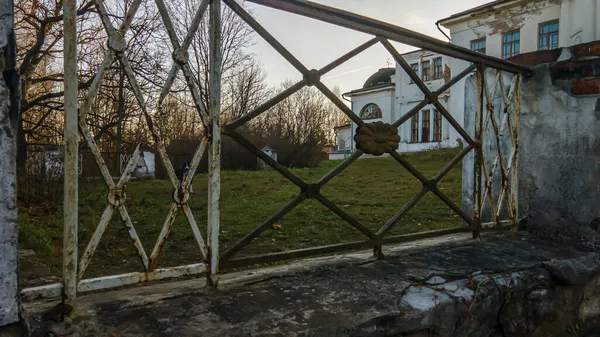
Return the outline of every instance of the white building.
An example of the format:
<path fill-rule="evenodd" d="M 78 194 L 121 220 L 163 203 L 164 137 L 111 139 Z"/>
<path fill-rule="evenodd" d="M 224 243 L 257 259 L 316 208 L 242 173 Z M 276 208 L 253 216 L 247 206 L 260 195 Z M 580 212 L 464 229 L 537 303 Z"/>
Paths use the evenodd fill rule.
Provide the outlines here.
<path fill-rule="evenodd" d="M 370 77 L 361 89 L 354 90 L 343 95 L 350 98 L 353 112 L 362 119 L 370 123 L 379 121 L 392 124 L 413 108 L 424 99 L 424 95 L 401 67 L 385 68 L 381 69 Z M 453 130 L 435 107 L 428 105 L 399 127 L 400 143 L 399 152 L 410 152 L 457 146 L 458 134 Z M 447 65 L 448 60 L 445 56 L 422 50 L 418 50 L 402 55 L 413 68 L 431 91 L 436 91 L 450 79 L 450 69 Z M 356 148 L 353 137 L 357 126 L 354 122 L 336 127 L 338 138 L 338 150 L 330 154 L 330 159 L 343 159 Z M 447 108 L 447 104 L 450 92 L 440 95 L 440 102 Z M 455 119 L 462 120 L 462 115 L 458 116 L 451 111 Z"/>
<path fill-rule="evenodd" d="M 582 43 L 600 40 L 600 0 L 498 0 L 458 13 L 437 22 L 450 31 L 451 43 L 495 57 L 507 59 L 520 54 L 537 51 L 566 47 Z M 450 105 L 453 110 L 464 111 L 464 79 L 452 87 Z M 466 62 L 454 59 L 450 66 L 453 74 L 458 74 L 470 65 Z"/>
<path fill-rule="evenodd" d="M 507 59 L 524 53 L 571 46 L 577 44 L 600 40 L 600 0 L 498 0 L 458 13 L 436 22 L 450 30 L 451 43 L 495 57 Z M 351 98 L 352 110 L 363 119 L 369 122 L 381 121 L 392 124 L 424 98 L 416 85 L 412 84 L 406 73 L 397 64 L 396 68 L 385 68 L 372 75 L 361 89 L 355 90 L 343 95 Z M 409 122 L 404 123 L 399 129 L 401 140 L 399 152 L 421 151 L 432 148 L 457 146 L 460 136 L 432 106 L 426 106 Z M 405 59 L 418 73 L 430 90 L 435 91 L 454 75 L 458 74 L 468 67 L 470 63 L 420 50 L 402 55 Z M 460 124 L 464 122 L 464 84 L 466 79 L 462 79 L 439 98 L 441 102 Z M 352 123 L 335 128 L 338 135 L 338 151 L 330 153 L 330 159 L 342 159 L 355 149 L 353 137 L 357 126 Z"/>

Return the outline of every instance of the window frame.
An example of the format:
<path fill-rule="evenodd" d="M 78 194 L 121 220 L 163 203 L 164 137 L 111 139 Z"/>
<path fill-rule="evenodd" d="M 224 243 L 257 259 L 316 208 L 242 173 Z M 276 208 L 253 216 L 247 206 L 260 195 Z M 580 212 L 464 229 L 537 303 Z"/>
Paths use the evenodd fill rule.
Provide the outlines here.
<path fill-rule="evenodd" d="M 560 19 L 554 19 L 556 20 L 552 20 L 544 22 L 538 24 L 538 50 L 551 50 L 559 48 L 560 37 L 559 32 L 560 34 Z M 553 24 L 555 23 L 557 24 L 557 28 L 556 32 L 546 33 L 548 34 L 542 34 L 542 26 L 547 25 Z M 547 48 L 543 49 L 541 47 L 541 39 L 544 35 L 548 37 L 548 44 Z M 556 47 L 552 48 L 551 45 L 551 36 L 556 33 L 557 39 Z"/>
<path fill-rule="evenodd" d="M 442 140 L 442 122 L 443 120 L 441 112 L 436 109 L 434 109 L 434 115 L 433 124 L 434 122 L 433 129 L 433 141 L 436 142 L 441 142 Z"/>
<path fill-rule="evenodd" d="M 421 128 L 420 126 L 421 133 L 421 137 L 420 142 L 423 143 L 427 143 L 431 142 L 430 138 L 431 128 L 431 110 L 427 109 L 423 110 L 421 110 Z"/>
<path fill-rule="evenodd" d="M 417 77 L 421 77 L 420 76 L 419 62 L 414 63 L 410 64 L 411 69 L 414 71 L 417 76 Z M 413 79 L 409 77 L 409 84 L 414 84 L 414 83 Z M 416 66 L 416 70 L 415 68 L 414 66 Z"/>
<path fill-rule="evenodd" d="M 511 57 L 516 56 L 520 54 L 520 29 L 510 31 L 502 33 L 502 57 L 503 59 L 507 59 Z M 515 42 L 515 40 L 511 40 L 509 43 L 505 42 L 505 36 L 509 34 L 513 34 L 515 33 L 519 33 L 519 37 L 518 41 L 519 47 L 519 51 L 515 54 L 514 48 Z M 506 44 L 510 44 L 510 52 L 508 56 L 506 56 L 504 52 Z"/>
<path fill-rule="evenodd" d="M 381 119 L 382 117 L 382 111 L 380 107 L 375 103 L 366 103 L 360 111 L 359 116 L 361 120 L 368 120 Z M 379 113 L 377 117 L 363 118 L 363 114 L 365 111 L 369 106 L 374 106 L 378 109 Z"/>
<path fill-rule="evenodd" d="M 426 82 L 431 81 L 431 60 L 426 60 L 428 61 L 422 61 L 421 64 L 421 78 L 423 82 Z M 428 67 L 427 65 L 427 71 L 425 71 L 425 67 L 424 67 L 427 63 Z"/>
<path fill-rule="evenodd" d="M 438 80 L 443 78 L 443 59 L 442 57 L 438 57 L 433 59 L 433 80 Z M 436 65 L 436 61 L 438 61 L 439 59 L 440 65 L 439 63 L 439 68 L 438 70 L 438 65 Z"/>
<path fill-rule="evenodd" d="M 479 53 L 486 54 L 487 48 L 487 39 L 488 38 L 485 37 L 481 38 L 473 40 L 470 41 L 470 48 L 472 51 L 479 52 Z M 478 49 L 473 49 L 473 45 L 474 43 L 478 43 L 483 41 L 484 45 L 483 49 Z M 482 50 L 484 51 L 482 52 L 481 50 Z"/>
<path fill-rule="evenodd" d="M 411 136 L 410 143 L 418 143 L 419 141 L 419 113 L 415 113 L 411 118 Z"/>

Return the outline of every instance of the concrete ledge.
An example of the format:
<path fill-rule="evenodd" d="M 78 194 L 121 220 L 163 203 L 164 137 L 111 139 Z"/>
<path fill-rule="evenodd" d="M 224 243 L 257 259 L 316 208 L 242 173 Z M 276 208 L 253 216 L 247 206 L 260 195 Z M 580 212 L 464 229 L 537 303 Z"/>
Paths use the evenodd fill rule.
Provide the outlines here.
<path fill-rule="evenodd" d="M 599 260 L 595 253 L 580 250 L 570 245 L 551 242 L 525 234 L 488 234 L 483 242 L 470 240 L 463 236 L 425 241 L 389 250 L 386 261 L 373 261 L 367 252 L 296 262 L 284 267 L 242 272 L 224 276 L 219 291 L 209 291 L 199 279 L 168 283 L 87 296 L 80 299 L 73 323 L 80 336 L 109 336 L 114 333 L 118 337 L 149 336 L 416 336 L 483 336 L 557 336 L 592 322 L 600 313 L 600 295 Z M 45 325 L 39 317 L 51 304 L 29 304 L 29 310 L 37 318 L 36 333 L 42 333 Z"/>

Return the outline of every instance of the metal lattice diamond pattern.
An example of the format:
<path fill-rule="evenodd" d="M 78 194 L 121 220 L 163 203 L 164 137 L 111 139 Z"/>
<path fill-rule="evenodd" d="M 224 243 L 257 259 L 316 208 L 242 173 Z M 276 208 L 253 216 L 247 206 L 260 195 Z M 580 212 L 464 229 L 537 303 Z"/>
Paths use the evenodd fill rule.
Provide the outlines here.
<path fill-rule="evenodd" d="M 233 0 L 222 0 L 294 67 L 303 74 L 304 79 L 277 95 L 249 113 L 224 127 L 224 133 L 253 153 L 300 188 L 301 194 L 295 198 L 251 232 L 242 238 L 222 254 L 221 259 L 227 261 L 251 241 L 301 203 L 306 199 L 315 199 L 365 235 L 372 243 L 375 248 L 375 253 L 382 257 L 381 247 L 384 235 L 428 192 L 432 192 L 470 225 L 475 228 L 475 221 L 436 187 L 438 182 L 468 153 L 475 148 L 476 143 L 438 100 L 438 96 L 476 68 L 474 65 L 458 75 L 437 91 L 432 93 L 388 40 L 378 37 L 373 38 L 319 70 L 309 70 L 265 29 L 246 11 Z M 415 196 L 376 233 L 366 227 L 322 195 L 320 191 L 323 186 L 361 156 L 363 152 L 359 150 L 322 178 L 314 185 L 308 184 L 271 158 L 235 130 L 306 86 L 315 86 L 354 122 L 361 127 L 365 123 L 319 80 L 322 76 L 377 43 L 381 43 L 402 67 L 425 95 L 425 99 L 408 113 L 391 125 L 397 127 L 405 122 L 426 105 L 433 104 L 444 117 L 461 135 L 468 145 L 432 179 L 428 179 L 406 160 L 402 155 L 395 151 L 388 152 L 395 159 L 424 185 L 422 190 Z"/>
<path fill-rule="evenodd" d="M 492 70 L 495 72 L 494 81 L 490 90 L 487 80 L 486 72 L 483 68 L 478 74 L 478 86 L 482 100 L 480 109 L 484 111 L 481 115 L 485 119 L 480 121 L 478 132 L 483 143 L 487 136 L 491 136 L 496 149 L 496 154 L 489 170 L 483 157 L 480 163 L 483 181 L 483 191 L 481 195 L 481 202 L 478 206 L 477 211 L 481 215 L 487 200 L 489 204 L 492 222 L 483 227 L 500 226 L 508 223 L 514 231 L 517 227 L 518 215 L 517 203 L 518 179 L 517 173 L 518 153 L 518 138 L 520 110 L 520 97 L 519 93 L 521 80 L 521 74 L 514 75 L 508 94 L 507 94 L 502 72 L 497 70 Z M 497 107 L 494 101 L 495 96 L 500 96 L 503 109 L 500 125 L 498 125 Z M 507 128 L 510 144 L 510 153 L 507 159 L 502 150 L 503 143 L 506 139 Z M 493 183 L 497 174 L 499 177 L 501 185 L 496 199 L 494 196 Z M 508 215 L 508 220 L 500 220 L 504 200 L 506 203 Z M 492 130 L 490 135 L 488 131 L 490 125 Z"/>
<path fill-rule="evenodd" d="M 155 124 L 147 109 L 145 100 L 132 68 L 124 53 L 126 43 L 124 38 L 140 5 L 143 0 L 134 0 L 121 25 L 118 30 L 112 24 L 102 0 L 96 0 L 96 5 L 104 27 L 108 35 L 108 43 L 109 49 L 92 83 L 84 104 L 80 111 L 79 126 L 88 146 L 93 154 L 106 184 L 109 189 L 108 204 L 94 233 L 83 254 L 79 264 L 78 277 L 82 278 L 109 222 L 115 210 L 119 211 L 122 220 L 128 228 L 129 234 L 140 257 L 145 271 L 150 273 L 155 269 L 163 246 L 171 230 L 177 212 L 181 208 L 191 228 L 204 260 L 207 260 L 207 248 L 189 205 L 189 186 L 206 148 L 209 136 L 205 135 L 195 152 L 188 172 L 180 182 L 177 177 Z M 119 181 L 116 186 L 86 123 L 86 117 L 107 69 L 115 60 L 120 62 L 132 87 L 156 146 L 162 162 L 166 169 L 174 190 L 170 208 L 161 232 L 150 256 L 148 257 L 136 232 L 125 205 L 126 196 L 125 187 L 140 158 L 139 144 L 131 156 L 127 165 Z M 162 103 L 170 90 L 179 70 L 182 70 L 205 129 L 209 121 L 208 115 L 192 76 L 187 57 L 187 50 L 209 4 L 210 0 L 203 1 L 196 12 L 190 28 L 182 43 L 180 43 L 163 0 L 155 0 L 173 47 L 173 64 L 161 91 L 158 103 L 158 109 L 162 109 Z"/>

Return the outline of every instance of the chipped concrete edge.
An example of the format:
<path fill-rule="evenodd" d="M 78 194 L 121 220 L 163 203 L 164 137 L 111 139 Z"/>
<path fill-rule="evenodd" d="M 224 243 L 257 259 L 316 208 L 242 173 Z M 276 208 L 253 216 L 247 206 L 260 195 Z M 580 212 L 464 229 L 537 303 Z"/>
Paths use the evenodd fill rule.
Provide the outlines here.
<path fill-rule="evenodd" d="M 2 76 L 0 80 L 0 155 L 2 159 L 0 163 L 0 198 L 0 257 L 0 297 L 0 328 L 19 323 L 21 319 L 18 285 L 17 248 L 18 239 L 16 193 L 16 137 L 19 106 L 19 94 L 18 79 L 16 69 L 16 47 L 14 31 L 13 0 L 0 0 L 0 65 L 2 69 Z"/>

